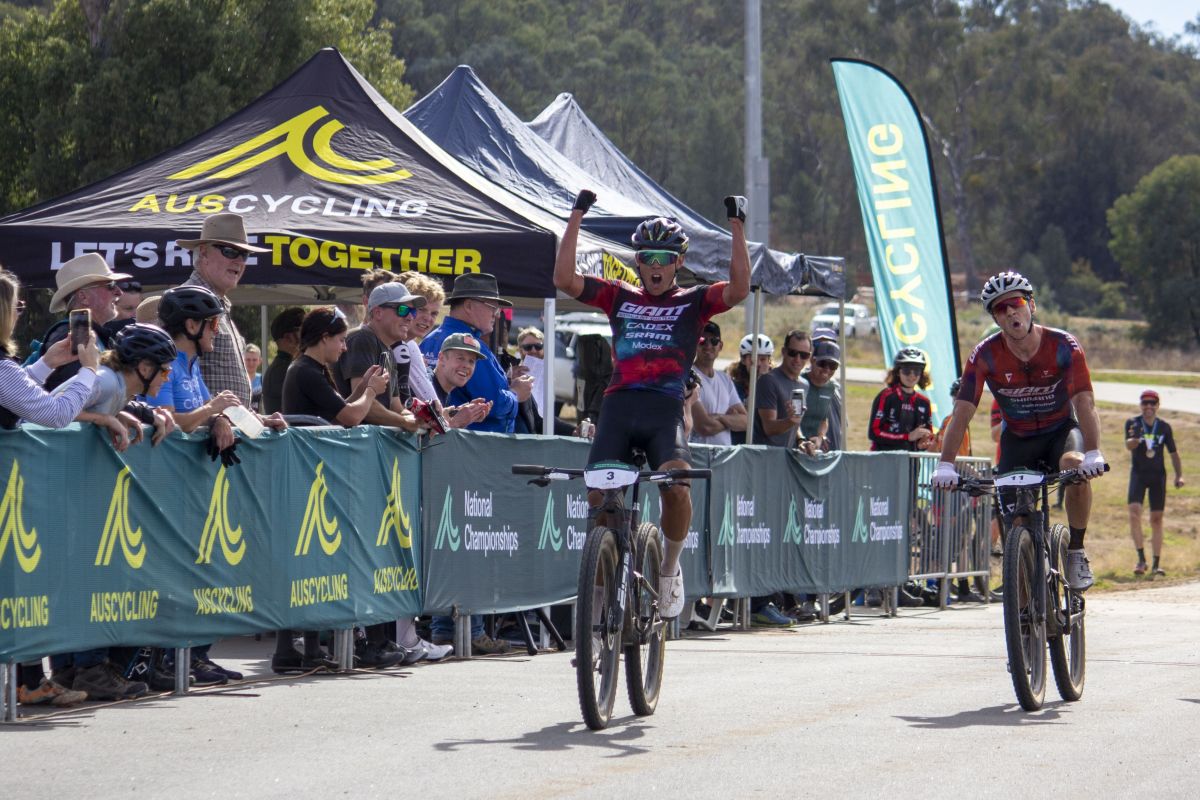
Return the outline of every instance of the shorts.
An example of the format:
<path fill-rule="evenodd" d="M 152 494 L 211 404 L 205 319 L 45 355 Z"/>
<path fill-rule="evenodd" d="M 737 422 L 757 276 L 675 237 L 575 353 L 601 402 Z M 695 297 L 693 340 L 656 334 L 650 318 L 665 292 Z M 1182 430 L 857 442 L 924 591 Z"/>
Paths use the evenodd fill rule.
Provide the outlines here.
<path fill-rule="evenodd" d="M 995 470 L 997 474 L 1003 474 L 1019 469 L 1029 469 L 1050 472 L 1058 471 L 1061 456 L 1070 450 L 1068 443 L 1077 426 L 1074 421 L 1068 421 L 1059 428 L 1049 432 L 1028 437 L 1020 437 L 1013 435 L 1007 427 L 1001 435 L 1000 448 L 1000 458 Z"/>
<path fill-rule="evenodd" d="M 657 469 L 667 462 L 675 460 L 690 462 L 690 452 L 684 432 L 682 400 L 662 393 L 640 390 L 617 391 L 605 396 L 588 459 L 589 464 L 604 461 L 632 462 L 634 448 L 645 450 L 648 468 Z"/>
<path fill-rule="evenodd" d="M 1165 509 L 1166 486 L 1167 475 L 1165 471 L 1157 474 L 1151 473 L 1143 473 L 1133 470 L 1130 475 L 1127 503 L 1132 504 L 1143 504 L 1147 490 L 1149 493 L 1151 512 L 1161 512 Z"/>

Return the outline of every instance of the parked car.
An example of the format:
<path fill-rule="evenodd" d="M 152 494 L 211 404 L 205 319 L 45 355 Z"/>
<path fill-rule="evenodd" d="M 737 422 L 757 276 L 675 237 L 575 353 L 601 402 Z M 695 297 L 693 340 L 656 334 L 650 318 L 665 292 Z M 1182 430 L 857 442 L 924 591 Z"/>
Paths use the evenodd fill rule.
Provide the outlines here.
<path fill-rule="evenodd" d="M 847 303 L 844 307 L 844 320 L 846 327 L 845 334 L 847 338 L 874 335 L 878 333 L 878 320 L 876 316 L 871 316 L 868 309 L 865 305 L 854 303 Z M 839 318 L 839 307 L 837 303 L 828 303 L 818 308 L 811 324 L 811 328 L 825 327 L 839 331 L 841 322 Z"/>

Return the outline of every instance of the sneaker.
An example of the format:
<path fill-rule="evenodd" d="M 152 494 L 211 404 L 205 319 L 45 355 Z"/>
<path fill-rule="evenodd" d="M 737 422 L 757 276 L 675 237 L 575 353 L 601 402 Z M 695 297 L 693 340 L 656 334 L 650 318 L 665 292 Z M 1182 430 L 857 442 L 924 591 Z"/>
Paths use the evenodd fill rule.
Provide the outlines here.
<path fill-rule="evenodd" d="M 399 665 L 404 661 L 405 653 L 385 649 L 387 644 L 371 643 L 363 641 L 356 643 L 354 659 L 356 667 L 368 668 L 385 669 Z"/>
<path fill-rule="evenodd" d="M 51 681 L 63 687 L 72 687 L 78 671 L 74 666 L 68 666 L 61 669 L 53 671 L 50 677 Z"/>
<path fill-rule="evenodd" d="M 494 639 L 484 633 L 472 639 L 471 645 L 473 654 L 485 655 L 504 654 L 510 652 L 510 646 L 507 641 Z"/>
<path fill-rule="evenodd" d="M 422 661 L 437 662 L 452 654 L 454 649 L 451 644 L 435 644 L 419 638 L 417 644 L 411 648 L 407 648 L 403 663 L 406 666 Z"/>
<path fill-rule="evenodd" d="M 303 660 L 303 655 L 297 650 L 293 649 L 286 652 L 273 654 L 271 660 L 271 668 L 274 673 L 279 674 L 285 674 L 305 671 L 302 664 Z"/>
<path fill-rule="evenodd" d="M 129 699 L 145 695 L 150 690 L 146 683 L 126 680 L 117 667 L 110 662 L 106 661 L 77 672 L 72 688 L 87 693 L 89 699 L 100 701 L 109 701 Z"/>
<path fill-rule="evenodd" d="M 85 701 L 88 696 L 86 692 L 66 688 L 44 677 L 37 688 L 31 690 L 23 685 L 18 686 L 17 693 L 18 704 L 27 705 L 37 705 L 47 703 L 51 705 L 62 707 L 74 705 Z"/>
<path fill-rule="evenodd" d="M 1089 562 L 1084 549 L 1067 550 L 1066 575 L 1068 586 L 1075 591 L 1085 591 L 1093 585 L 1094 581 Z"/>
<path fill-rule="evenodd" d="M 751 622 L 753 626 L 778 627 L 789 627 L 795 624 L 794 620 L 780 612 L 773 603 L 769 603 L 752 615 Z"/>
<path fill-rule="evenodd" d="M 213 669 L 206 663 L 199 659 L 194 659 L 191 663 L 191 675 L 194 679 L 196 686 L 200 687 L 222 685 L 228 683 L 228 677 L 222 673 Z"/>
<path fill-rule="evenodd" d="M 684 592 L 684 586 L 681 569 L 674 576 L 660 575 L 658 592 L 659 616 L 664 620 L 671 620 L 677 618 L 682 611 L 685 603 Z"/>
<path fill-rule="evenodd" d="M 937 591 L 927 592 L 922 589 L 920 595 L 911 594 L 905 587 L 900 587 L 897 594 L 899 606 L 908 608 L 917 607 L 924 607 L 929 604 L 930 599 L 932 596 L 932 606 L 939 606 Z"/>
<path fill-rule="evenodd" d="M 812 622 L 817 618 L 817 614 L 814 602 L 810 600 L 795 606 L 787 612 L 787 616 L 798 623 Z"/>
<path fill-rule="evenodd" d="M 323 648 L 319 648 L 318 652 L 311 654 L 303 654 L 301 658 L 301 666 L 304 671 L 319 670 L 323 670 L 331 672 L 337 672 L 340 668 L 339 663 Z"/>
<path fill-rule="evenodd" d="M 1155 567 L 1152 572 L 1153 576 L 1158 577 L 1165 577 L 1166 574 L 1164 569 L 1160 567 Z"/>
<path fill-rule="evenodd" d="M 168 670 L 157 667 L 152 667 L 144 673 L 145 681 L 151 690 L 157 692 L 170 692 L 175 690 L 175 676 L 173 672 Z M 195 677 L 189 673 L 188 678 L 188 685 L 191 686 L 195 685 L 196 681 Z"/>
<path fill-rule="evenodd" d="M 453 646 L 453 639 L 443 636 L 438 636 L 434 635 L 431 640 L 432 644 L 442 646 Z"/>
<path fill-rule="evenodd" d="M 1139 576 L 1144 575 L 1148 570 L 1148 564 L 1143 561 L 1139 561 L 1135 566 L 1133 570 L 1133 574 Z"/>
<path fill-rule="evenodd" d="M 224 675 L 230 681 L 241 681 L 244 677 L 242 673 L 237 671 L 228 669 L 217 664 L 207 657 L 196 659 L 202 662 L 209 670 Z"/>
<path fill-rule="evenodd" d="M 882 607 L 882 591 L 878 589 L 868 589 L 864 594 L 865 599 L 864 602 L 867 607 Z"/>

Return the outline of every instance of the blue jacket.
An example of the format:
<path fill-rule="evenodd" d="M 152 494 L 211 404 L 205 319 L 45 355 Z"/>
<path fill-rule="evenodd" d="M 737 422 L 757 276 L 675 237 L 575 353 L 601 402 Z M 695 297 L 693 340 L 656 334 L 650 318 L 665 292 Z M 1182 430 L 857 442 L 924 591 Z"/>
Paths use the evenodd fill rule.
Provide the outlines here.
<path fill-rule="evenodd" d="M 475 398 L 490 400 L 493 405 L 488 417 L 469 426 L 470 430 L 513 433 L 518 409 L 518 402 L 515 395 L 508 387 L 508 380 L 495 355 L 484 342 L 484 336 L 479 330 L 456 318 L 446 317 L 441 325 L 429 333 L 421 343 L 420 348 L 431 372 L 435 369 L 442 342 L 453 333 L 469 333 L 478 340 L 484 356 L 477 361 L 474 373 L 466 385 L 452 391 L 446 401 L 451 405 L 458 405 Z"/>

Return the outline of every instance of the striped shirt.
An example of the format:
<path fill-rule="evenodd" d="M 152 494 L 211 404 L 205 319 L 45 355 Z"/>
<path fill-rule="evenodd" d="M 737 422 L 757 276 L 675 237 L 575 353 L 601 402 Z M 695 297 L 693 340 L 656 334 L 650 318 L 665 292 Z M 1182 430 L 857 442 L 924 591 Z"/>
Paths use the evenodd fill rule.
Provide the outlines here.
<path fill-rule="evenodd" d="M 62 384 L 54 395 L 49 394 L 41 387 L 51 370 L 42 359 L 25 369 L 11 359 L 1 358 L 0 363 L 0 407 L 21 419 L 51 428 L 61 428 L 73 421 L 83 408 L 90 395 L 96 379 L 96 373 L 89 369 L 82 369 L 73 377 Z"/>
<path fill-rule="evenodd" d="M 235 325 L 229 312 L 232 305 L 228 299 L 222 296 L 194 270 L 183 285 L 195 285 L 207 288 L 217 294 L 226 309 L 226 313 L 221 315 L 218 330 L 214 339 L 212 352 L 200 355 L 201 372 L 205 383 L 213 396 L 227 390 L 233 392 L 246 408 L 251 408 L 252 391 L 243 356 L 245 341 Z"/>

